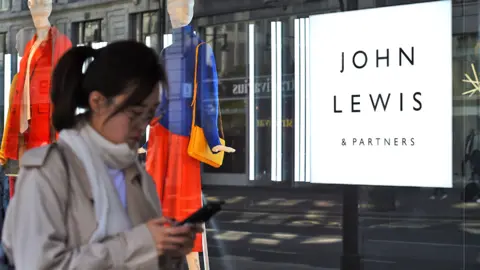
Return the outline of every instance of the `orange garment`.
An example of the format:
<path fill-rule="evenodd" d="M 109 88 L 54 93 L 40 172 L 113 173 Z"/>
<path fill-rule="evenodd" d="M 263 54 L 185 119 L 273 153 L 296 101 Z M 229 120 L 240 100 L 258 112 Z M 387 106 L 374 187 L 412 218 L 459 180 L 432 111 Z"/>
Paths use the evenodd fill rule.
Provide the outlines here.
<path fill-rule="evenodd" d="M 3 134 L 1 146 L 0 151 L 0 164 L 3 165 L 5 164 L 7 160 L 5 157 L 5 152 L 6 142 L 5 138 L 8 133 L 8 125 L 5 125 L 5 128 Z M 16 85 L 18 74 L 15 74 L 12 81 L 9 92 L 9 103 L 7 104 L 12 104 L 14 93 L 15 93 Z M 6 123 L 9 123 L 11 116 L 11 110 L 8 110 L 7 114 Z"/>
<path fill-rule="evenodd" d="M 15 189 L 15 185 L 16 177 L 10 176 L 8 176 L 9 184 L 9 191 L 10 199 L 13 198 L 14 193 Z"/>
<path fill-rule="evenodd" d="M 26 150 L 46 144 L 51 143 L 52 136 L 51 115 L 52 111 L 52 106 L 50 102 L 50 89 L 51 77 L 54 67 L 60 58 L 72 45 L 68 37 L 58 31 L 55 27 L 51 27 L 48 34 L 48 38 L 40 45 L 33 56 L 30 65 L 30 104 L 31 116 L 28 129 L 24 134 L 25 146 Z M 27 43 L 24 56 L 21 61 L 16 86 L 16 90 L 10 108 L 10 118 L 6 124 L 7 133 L 5 137 L 5 158 L 9 159 L 18 160 L 19 156 L 20 115 L 28 60 L 32 46 L 37 39 L 37 34 Z"/>
<path fill-rule="evenodd" d="M 162 204 L 163 215 L 180 221 L 186 218 L 197 210 L 202 207 L 200 167 L 200 162 L 188 155 L 187 150 L 189 141 L 189 137 L 173 134 L 156 121 L 153 125 L 150 125 L 150 131 L 148 141 L 147 152 L 146 169 L 153 178 Z M 198 234 L 195 241 L 193 251 L 198 252 L 202 252 L 202 235 Z"/>

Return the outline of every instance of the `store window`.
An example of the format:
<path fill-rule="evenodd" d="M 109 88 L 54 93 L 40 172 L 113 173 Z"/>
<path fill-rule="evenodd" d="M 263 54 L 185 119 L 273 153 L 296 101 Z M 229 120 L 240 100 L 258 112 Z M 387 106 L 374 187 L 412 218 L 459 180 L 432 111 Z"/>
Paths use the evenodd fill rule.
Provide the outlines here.
<path fill-rule="evenodd" d="M 159 33 L 158 24 L 158 11 L 150 11 L 148 12 L 136 13 L 130 15 L 130 25 L 131 27 L 130 38 L 143 43 L 157 51 L 158 51 L 158 37 Z M 143 145 L 147 140 L 149 136 L 149 127 L 147 127 L 144 135 L 141 140 L 141 145 Z"/>
<path fill-rule="evenodd" d="M 359 270 L 475 270 L 480 269 L 480 193 L 474 189 L 480 181 L 480 95 L 476 91 L 472 96 L 468 91 L 480 87 L 480 12 L 478 0 L 452 0 L 452 98 L 452 116 L 444 121 L 452 124 L 452 173 L 442 177 L 453 184 L 452 188 L 397 187 L 373 185 L 314 184 L 323 181 L 310 175 L 311 145 L 317 137 L 308 135 L 311 124 L 324 115 L 308 115 L 309 109 L 323 102 L 310 98 L 310 79 L 326 80 L 324 72 L 310 73 L 311 61 L 324 61 L 308 55 L 336 36 L 345 36 L 353 44 L 361 43 L 361 38 L 353 40 L 349 27 L 363 22 L 345 20 L 345 31 L 321 36 L 310 30 L 312 15 L 335 16 L 351 12 L 364 12 L 434 1 L 422 0 L 332 0 L 277 1 L 195 0 L 195 13 L 191 24 L 197 33 L 214 51 L 218 76 L 219 105 L 226 144 L 236 149 L 235 153 L 225 155 L 224 163 L 219 169 L 202 164 L 202 190 L 207 201 L 225 200 L 224 209 L 206 224 L 206 247 L 210 269 L 242 270 L 246 269 Z M 53 0 L 54 6 L 50 21 L 77 46 L 100 48 L 115 40 L 128 38 L 141 42 L 158 51 L 160 43 L 165 47 L 173 43 L 170 19 L 163 25 L 158 23 L 170 18 L 161 1 L 113 1 Z M 12 45 L 17 29 L 33 25 L 28 9 L 28 0 L 0 0 L 0 25 L 0 102 L 0 118 L 4 121 L 8 107 L 8 90 L 20 60 Z M 434 148 L 416 172 L 437 172 L 441 166 L 434 161 L 445 153 Z M 417 39 L 423 38 L 431 49 L 446 44 L 430 37 L 434 31 L 450 31 L 431 24 L 432 31 L 416 34 Z M 392 30 L 384 27 L 390 18 L 377 22 L 379 35 L 378 48 L 384 48 L 388 40 L 382 37 Z M 405 169 L 402 161 L 384 175 L 385 183 Z M 346 158 L 330 159 L 344 171 L 352 171 L 353 163 L 345 162 Z M 338 127 L 336 122 L 318 129 L 319 135 L 334 132 Z M 425 72 L 423 83 L 427 84 L 441 79 L 438 74 Z M 385 93 L 409 76 L 405 76 L 385 85 Z M 443 64 L 440 56 L 431 60 L 431 68 Z M 411 17 L 398 18 L 398 23 L 407 25 Z M 321 32 L 333 29 L 333 25 L 322 25 Z M 443 131 L 435 130 L 431 138 L 443 135 Z M 352 126 L 347 136 L 362 128 Z M 354 84 L 348 90 L 365 91 Z M 319 38 L 318 44 L 309 44 L 312 37 Z M 434 125 L 433 117 L 421 126 Z M 315 165 L 319 170 L 327 166 L 320 162 Z M 374 65 L 374 50 L 368 61 Z M 366 165 L 369 159 L 355 161 Z M 414 26 L 403 33 L 415 32 Z M 330 152 L 327 147 L 315 151 Z M 420 184 L 426 179 L 414 177 Z M 428 23 L 431 18 L 419 15 Z M 342 107 L 349 110 L 351 102 Z M 371 171 L 383 169 L 378 166 Z"/>
<path fill-rule="evenodd" d="M 130 17 L 132 28 L 131 37 L 138 41 L 145 43 L 148 46 L 157 50 L 158 48 L 158 38 L 157 38 L 159 30 L 158 27 L 158 11 L 152 11 L 148 12 L 132 14 Z"/>
<path fill-rule="evenodd" d="M 213 48 L 215 57 L 218 75 L 219 107 L 220 105 L 221 122 L 226 140 L 230 146 L 237 150 L 235 154 L 225 155 L 224 163 L 220 168 L 216 169 L 206 165 L 204 167 L 204 173 L 219 173 L 242 174 L 247 172 L 246 164 L 247 144 L 245 135 L 247 130 L 247 109 L 248 100 L 244 86 L 248 80 L 248 27 L 246 23 L 231 23 L 233 24 L 220 25 L 200 29 L 202 38 Z"/>
<path fill-rule="evenodd" d="M 10 1 L 12 0 L 0 0 L 0 11 L 6 11 L 10 9 Z"/>
<path fill-rule="evenodd" d="M 295 58 L 295 51 L 294 46 L 296 39 L 294 31 L 294 17 L 275 20 L 270 19 L 251 22 L 250 27 L 251 35 L 254 39 L 254 48 L 249 52 L 254 54 L 252 66 L 254 70 L 254 91 L 250 95 L 255 108 L 250 112 L 251 124 L 250 142 L 254 142 L 254 146 L 250 145 L 252 151 L 249 152 L 250 172 L 250 179 L 265 182 L 292 182 L 294 170 L 294 117 L 294 98 L 295 82 L 294 78 Z"/>
<path fill-rule="evenodd" d="M 74 24 L 74 32 L 76 32 L 75 39 L 76 43 L 79 44 L 84 45 L 102 42 L 102 20 L 94 20 L 90 21 L 79 22 Z"/>
<path fill-rule="evenodd" d="M 73 32 L 76 33 L 75 37 L 73 42 L 76 43 L 76 46 L 90 46 L 95 49 L 98 49 L 106 46 L 108 43 L 102 40 L 102 35 L 101 30 L 102 20 L 94 20 L 90 21 L 80 22 L 73 25 Z M 86 60 L 83 66 L 83 71 L 84 73 L 88 66 L 93 60 L 93 58 Z M 83 109 L 77 109 L 77 115 L 86 111 Z"/>
<path fill-rule="evenodd" d="M 245 66 L 239 69 L 238 75 L 222 76 L 224 86 L 229 79 L 234 85 L 229 88 L 244 100 L 245 114 L 240 118 L 246 127 L 246 156 L 249 185 L 264 184 L 272 186 L 285 182 L 287 190 L 247 188 L 243 191 L 232 189 L 224 195 L 214 187 L 205 191 L 215 199 L 223 199 L 240 202 L 233 209 L 242 213 L 230 219 L 231 225 L 221 225 L 213 239 L 241 239 L 223 241 L 231 255 L 252 258 L 235 269 L 262 269 L 266 267 L 297 269 L 439 269 L 446 270 L 457 269 L 472 270 L 480 267 L 480 250 L 478 246 L 479 193 L 473 196 L 467 185 L 478 182 L 480 177 L 475 159 L 479 146 L 471 140 L 478 137 L 480 126 L 480 100 L 478 92 L 470 97 L 466 92 L 478 86 L 480 50 L 478 28 L 478 1 L 453 1 L 452 72 L 453 118 L 453 174 L 444 176 L 453 181 L 453 188 L 445 189 L 436 188 L 360 186 L 353 187 L 338 185 L 308 184 L 319 180 L 311 178 L 308 171 L 309 157 L 308 152 L 312 138 L 307 138 L 309 122 L 316 121 L 306 114 L 307 106 L 315 106 L 316 100 L 307 105 L 310 76 L 322 81 L 322 73 L 310 74 L 309 61 L 321 61 L 308 56 L 314 48 L 310 47 L 310 15 L 344 11 L 348 9 L 371 9 L 434 1 L 385 0 L 381 1 L 309 1 L 296 5 L 277 6 L 269 1 L 269 12 L 257 7 L 241 6 L 249 13 L 237 12 L 233 6 L 227 15 L 223 9 L 216 16 L 212 3 L 204 3 L 195 7 L 210 16 L 197 19 L 207 33 L 221 40 L 231 25 L 245 25 L 247 29 L 247 43 L 242 60 L 247 59 Z M 355 253 L 363 258 L 363 268 L 348 267 L 347 260 L 354 261 Z M 215 53 L 221 71 L 222 42 L 218 41 Z M 229 53 L 227 66 L 236 64 L 237 58 Z M 352 166 L 335 159 L 346 171 Z M 321 130 L 327 132 L 337 128 L 333 124 Z M 352 217 L 353 209 L 358 209 L 360 215 Z M 220 258 L 226 269 L 230 262 Z M 242 222 L 248 223 L 251 230 L 241 226 Z M 312 216 L 301 221 L 296 216 Z M 432 153 L 432 161 L 434 155 L 442 155 L 446 153 Z M 426 161 L 425 170 L 431 170 Z M 266 212 L 257 215 L 260 208 Z M 208 167 L 208 172 L 218 171 Z"/>

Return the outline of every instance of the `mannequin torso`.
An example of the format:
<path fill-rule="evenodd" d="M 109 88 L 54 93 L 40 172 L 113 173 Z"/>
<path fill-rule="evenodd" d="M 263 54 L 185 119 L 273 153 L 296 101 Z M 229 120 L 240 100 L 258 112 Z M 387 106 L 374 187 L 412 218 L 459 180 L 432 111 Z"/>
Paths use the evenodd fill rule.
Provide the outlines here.
<path fill-rule="evenodd" d="M 25 75 L 24 86 L 24 90 L 22 98 L 22 109 L 20 113 L 20 132 L 23 133 L 28 129 L 28 122 L 31 118 L 30 103 L 30 81 L 31 67 L 32 59 L 41 43 L 45 40 L 44 36 L 42 40 L 39 36 L 33 44 L 29 53 L 27 57 L 27 69 Z"/>
<path fill-rule="evenodd" d="M 37 30 L 37 34 L 27 43 L 18 74 L 18 80 L 11 108 L 11 118 L 7 124 L 9 127 L 5 152 L 5 156 L 10 159 L 18 160 L 21 156 L 24 150 L 50 143 L 55 138 L 55 134 L 51 128 L 50 119 L 51 109 L 49 93 L 51 74 L 56 63 L 61 56 L 71 47 L 71 41 L 54 27 L 49 27 L 45 35 Z"/>
<path fill-rule="evenodd" d="M 47 39 L 50 27 L 50 23 L 48 21 L 47 24 L 48 28 L 41 28 L 37 29 L 37 38 L 33 44 L 27 57 L 27 68 L 25 76 L 24 87 L 24 94 L 22 97 L 22 108 L 20 118 L 21 116 L 20 123 L 20 132 L 23 133 L 28 129 L 28 122 L 31 118 L 30 104 L 30 81 L 31 67 L 32 59 L 40 45 Z"/>
<path fill-rule="evenodd" d="M 161 118 L 151 125 L 148 144 L 146 168 L 156 182 L 157 192 L 161 200 L 164 215 L 180 220 L 186 218 L 202 205 L 202 192 L 200 162 L 188 155 L 188 149 L 192 118 L 192 109 L 191 105 L 194 92 L 195 64 L 198 59 L 197 76 L 198 86 L 196 104 L 196 124 L 202 127 L 209 146 L 215 152 L 219 151 L 234 152 L 234 149 L 220 144 L 218 125 L 218 87 L 216 66 L 212 48 L 193 33 L 193 28 L 189 25 L 193 17 L 194 0 L 167 0 L 167 7 L 173 30 L 173 44 L 162 51 L 169 80 L 169 88 L 168 99 L 164 90 L 160 107 L 156 116 Z M 198 252 L 203 251 L 206 258 L 204 262 L 207 270 L 209 269 L 208 258 L 208 249 L 203 241 L 205 236 L 197 235 L 193 252 L 187 256 L 188 268 L 192 270 L 201 270 Z M 196 55 L 196 49 L 199 44 L 198 57 Z"/>

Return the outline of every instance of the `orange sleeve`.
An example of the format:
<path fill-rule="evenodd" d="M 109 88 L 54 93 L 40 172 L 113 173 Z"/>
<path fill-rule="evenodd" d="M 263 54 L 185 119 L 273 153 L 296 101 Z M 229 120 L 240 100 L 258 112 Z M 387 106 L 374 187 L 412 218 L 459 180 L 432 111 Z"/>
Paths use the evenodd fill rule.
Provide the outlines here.
<path fill-rule="evenodd" d="M 7 114 L 6 123 L 4 123 L 4 128 L 1 146 L 0 151 L 0 165 L 4 165 L 7 161 L 4 154 L 5 153 L 6 141 L 6 137 L 8 133 L 9 122 L 11 121 L 11 107 L 10 105 L 12 104 L 15 91 L 16 87 L 17 77 L 18 74 L 15 74 L 12 81 L 10 88 L 9 97 L 9 108 Z"/>

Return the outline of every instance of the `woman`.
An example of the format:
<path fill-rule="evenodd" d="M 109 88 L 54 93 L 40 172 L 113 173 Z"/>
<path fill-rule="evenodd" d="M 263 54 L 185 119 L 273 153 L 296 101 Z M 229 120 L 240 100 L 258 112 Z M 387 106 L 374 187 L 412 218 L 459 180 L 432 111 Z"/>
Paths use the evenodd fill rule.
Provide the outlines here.
<path fill-rule="evenodd" d="M 162 216 L 154 183 L 136 159 L 138 143 L 159 102 L 160 93 L 166 83 L 165 73 L 154 51 L 139 42 L 123 41 L 111 44 L 97 51 L 89 47 L 77 47 L 70 50 L 62 57 L 53 73 L 51 91 L 51 98 L 54 108 L 52 119 L 54 127 L 60 132 L 58 143 L 34 149 L 25 154 L 21 162 L 21 170 L 16 187 L 16 193 L 8 209 L 2 239 L 9 260 L 19 269 L 179 269 L 182 258 L 191 251 L 195 234 L 201 231 L 200 226 L 172 226 L 174 222 Z M 83 74 L 82 70 L 85 61 L 94 58 Z M 76 117 L 77 108 L 87 109 L 85 114 Z"/>

